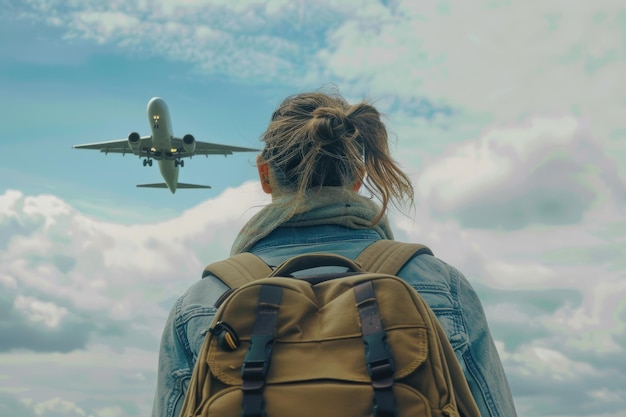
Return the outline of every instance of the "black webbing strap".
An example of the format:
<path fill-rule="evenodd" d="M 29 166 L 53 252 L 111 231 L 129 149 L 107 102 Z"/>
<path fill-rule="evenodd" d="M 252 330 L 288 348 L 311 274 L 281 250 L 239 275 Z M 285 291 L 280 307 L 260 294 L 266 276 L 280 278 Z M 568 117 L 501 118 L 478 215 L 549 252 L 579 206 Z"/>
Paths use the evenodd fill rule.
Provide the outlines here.
<path fill-rule="evenodd" d="M 261 285 L 255 322 L 251 337 L 250 346 L 243 363 L 242 370 L 242 380 L 243 408 L 242 417 L 265 417 L 263 392 L 270 363 L 280 302 L 282 294 L 282 287 L 271 285 Z"/>
<path fill-rule="evenodd" d="M 396 417 L 395 401 L 392 388 L 394 380 L 394 367 L 392 355 L 386 341 L 386 334 L 382 324 L 380 313 L 376 300 L 372 282 L 366 281 L 355 285 L 354 291 L 359 313 L 368 371 L 371 379 L 374 392 L 374 400 L 373 417 Z"/>

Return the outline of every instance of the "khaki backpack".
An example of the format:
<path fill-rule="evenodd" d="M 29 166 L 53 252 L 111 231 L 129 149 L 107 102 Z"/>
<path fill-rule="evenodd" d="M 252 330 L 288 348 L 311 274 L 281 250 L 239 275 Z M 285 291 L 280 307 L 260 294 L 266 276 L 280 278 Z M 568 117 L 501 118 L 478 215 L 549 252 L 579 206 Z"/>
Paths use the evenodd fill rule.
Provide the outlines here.
<path fill-rule="evenodd" d="M 430 308 L 413 288 L 394 274 L 413 256 L 431 252 L 426 246 L 382 240 L 369 246 L 353 261 L 337 255 L 316 253 L 297 256 L 286 261 L 273 271 L 259 258 L 247 252 L 207 266 L 202 277 L 213 274 L 232 288 L 217 302 L 218 310 L 198 357 L 181 412 L 181 417 L 406 417 L 481 416 L 444 331 Z M 340 266 L 348 268 L 348 272 L 295 278 L 290 274 L 319 266 Z"/>

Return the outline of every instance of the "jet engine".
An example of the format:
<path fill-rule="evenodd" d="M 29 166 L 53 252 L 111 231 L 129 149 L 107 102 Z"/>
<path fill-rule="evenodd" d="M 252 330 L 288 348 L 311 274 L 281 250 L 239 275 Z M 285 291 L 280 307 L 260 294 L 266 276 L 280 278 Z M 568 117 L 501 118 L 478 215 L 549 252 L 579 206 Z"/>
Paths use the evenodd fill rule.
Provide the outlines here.
<path fill-rule="evenodd" d="M 188 153 L 194 153 L 196 148 L 196 142 L 194 137 L 190 134 L 186 134 L 183 138 L 183 146 L 184 150 Z"/>
<path fill-rule="evenodd" d="M 140 143 L 140 135 L 136 132 L 131 132 L 128 137 L 128 141 L 129 145 L 133 151 L 134 151 L 138 150 Z"/>

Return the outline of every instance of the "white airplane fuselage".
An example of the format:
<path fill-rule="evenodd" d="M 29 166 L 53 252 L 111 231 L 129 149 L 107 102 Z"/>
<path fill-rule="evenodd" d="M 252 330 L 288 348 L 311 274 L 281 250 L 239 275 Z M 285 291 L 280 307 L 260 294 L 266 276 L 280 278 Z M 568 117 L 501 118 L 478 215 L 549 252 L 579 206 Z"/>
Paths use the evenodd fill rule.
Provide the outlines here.
<path fill-rule="evenodd" d="M 147 109 L 147 113 L 150 125 L 152 136 L 152 147 L 154 152 L 168 153 L 172 152 L 172 142 L 173 132 L 168 107 L 164 100 L 158 97 L 154 97 L 148 102 Z M 167 186 L 173 194 L 176 190 L 179 173 L 179 168 L 173 159 L 158 159 L 159 170 Z"/>

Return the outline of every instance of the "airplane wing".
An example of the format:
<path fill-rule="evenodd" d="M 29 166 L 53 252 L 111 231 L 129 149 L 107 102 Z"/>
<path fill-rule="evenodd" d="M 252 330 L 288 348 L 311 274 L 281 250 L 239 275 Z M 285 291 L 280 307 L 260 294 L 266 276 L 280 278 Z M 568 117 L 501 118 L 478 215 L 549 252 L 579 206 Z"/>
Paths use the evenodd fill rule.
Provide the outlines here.
<path fill-rule="evenodd" d="M 184 149 L 182 138 L 172 138 L 172 147 L 179 150 L 177 156 L 181 158 L 190 157 L 196 155 L 223 155 L 225 156 L 230 155 L 236 152 L 259 152 L 260 149 L 242 147 L 227 145 L 196 141 L 195 151 L 192 153 L 186 152 Z"/>
<path fill-rule="evenodd" d="M 119 139 L 117 140 L 91 143 L 89 144 L 73 145 L 73 148 L 80 149 L 92 149 L 102 152 L 106 153 L 139 154 L 139 152 L 135 152 L 129 145 L 128 139 Z M 151 146 L 151 136 L 144 136 L 140 138 L 140 143 L 136 150 Z"/>

